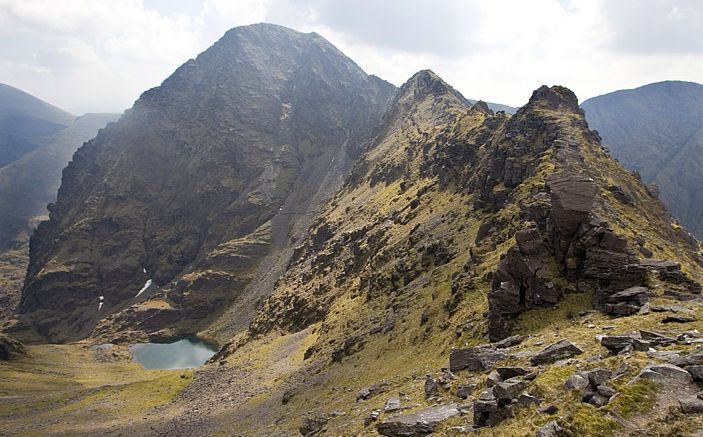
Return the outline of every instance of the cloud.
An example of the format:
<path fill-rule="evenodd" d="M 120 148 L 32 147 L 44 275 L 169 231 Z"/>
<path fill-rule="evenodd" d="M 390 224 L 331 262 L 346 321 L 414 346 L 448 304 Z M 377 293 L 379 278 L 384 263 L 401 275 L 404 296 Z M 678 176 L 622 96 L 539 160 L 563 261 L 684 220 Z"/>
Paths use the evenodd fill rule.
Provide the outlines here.
<path fill-rule="evenodd" d="M 643 54 L 703 54 L 703 3 L 699 0 L 620 0 L 603 2 L 602 12 L 606 27 L 611 31 L 608 47 L 621 52 Z"/>
<path fill-rule="evenodd" d="M 76 113 L 87 111 L 120 111 L 128 107 L 145 90 L 159 84 L 180 65 L 208 47 L 231 27 L 264 21 L 277 23 L 305 32 L 318 31 L 366 70 L 398 85 L 420 69 L 431 68 L 467 96 L 514 105 L 524 104 L 534 89 L 543 83 L 568 85 L 582 98 L 665 79 L 703 81 L 703 3 L 696 0 L 474 0 L 382 0 L 119 0 L 0 0 L 0 80 Z"/>

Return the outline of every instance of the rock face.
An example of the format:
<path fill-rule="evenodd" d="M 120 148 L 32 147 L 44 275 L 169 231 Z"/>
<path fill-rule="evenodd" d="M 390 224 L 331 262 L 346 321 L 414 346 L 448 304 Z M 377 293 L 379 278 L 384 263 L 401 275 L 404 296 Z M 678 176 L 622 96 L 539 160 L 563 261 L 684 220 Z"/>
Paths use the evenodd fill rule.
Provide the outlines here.
<path fill-rule="evenodd" d="M 388 419 L 381 422 L 377 425 L 377 430 L 379 434 L 391 437 L 418 437 L 434 432 L 440 423 L 460 413 L 456 405 L 452 404 L 427 408 L 414 413 L 405 414 Z"/>
<path fill-rule="evenodd" d="M 676 266 L 659 264 L 654 260 L 639 261 L 629 242 L 605 217 L 622 222 L 621 216 L 615 214 L 611 201 L 628 207 L 657 201 L 648 194 L 634 196 L 631 182 L 627 184 L 627 196 L 620 195 L 626 190 L 619 186 L 604 197 L 599 190 L 604 170 L 593 167 L 579 154 L 584 143 L 598 141 L 597 133 L 589 130 L 572 94 L 557 89 L 537 91 L 527 105 L 519 110 L 509 123 L 510 143 L 519 143 L 522 138 L 537 139 L 539 129 L 544 138 L 537 149 L 538 154 L 552 143 L 554 167 L 544 181 L 544 186 L 536 188 L 522 206 L 522 216 L 528 220 L 527 227 L 515 231 L 516 245 L 509 249 L 494 273 L 489 296 L 489 335 L 494 342 L 510 334 L 510 319 L 527 309 L 554 304 L 564 296 L 565 287 L 556 285 L 565 279 L 572 283 L 571 290 L 595 292 L 594 306 L 608 314 L 625 316 L 637 313 L 653 294 L 644 287 L 647 272 L 654 269 L 662 280 L 696 293 L 700 286 L 690 278 L 668 271 Z M 544 119 L 538 125 L 536 108 L 556 108 L 574 116 L 573 126 L 568 128 Z M 533 163 L 520 171 L 520 178 L 510 184 L 534 177 Z M 686 242 L 695 263 L 698 242 Z M 493 184 L 491 199 L 494 205 L 499 201 Z M 518 154 L 524 149 L 517 144 L 510 153 Z M 519 159 L 513 155 L 513 161 L 529 162 L 529 157 Z M 679 239 L 667 231 L 666 239 Z M 645 241 L 637 238 L 637 243 L 641 248 Z M 647 257 L 655 255 L 649 250 Z"/>
<path fill-rule="evenodd" d="M 100 320 L 113 313 L 107 326 L 148 330 L 118 311 L 145 298 L 169 303 L 178 311 L 179 326 L 168 324 L 148 329 L 195 330 L 213 316 L 213 310 L 231 303 L 255 277 L 258 264 L 271 251 L 285 252 L 296 226 L 307 228 L 308 212 L 328 197 L 379 120 L 394 87 L 367 74 L 320 36 L 262 24 L 233 29 L 212 47 L 181 67 L 159 87 L 145 92 L 119 122 L 110 126 L 79 150 L 64 173 L 57 201 L 50 209 L 50 220 L 41 224 L 31 239 L 29 268 L 20 307 L 26 321 L 42 335 L 53 340 L 75 339 L 89 334 Z M 238 315 L 245 325 L 252 312 L 240 308 Z M 154 289 L 136 297 L 147 281 L 152 281 Z M 270 265 L 266 273 L 281 267 Z"/>

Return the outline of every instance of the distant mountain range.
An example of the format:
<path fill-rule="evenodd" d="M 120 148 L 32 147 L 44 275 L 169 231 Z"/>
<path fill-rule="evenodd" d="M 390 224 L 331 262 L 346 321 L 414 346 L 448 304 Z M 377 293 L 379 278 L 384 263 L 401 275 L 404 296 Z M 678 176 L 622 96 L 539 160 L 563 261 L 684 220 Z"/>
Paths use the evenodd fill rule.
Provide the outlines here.
<path fill-rule="evenodd" d="M 703 238 L 703 85 L 690 82 L 666 81 L 647 85 L 634 89 L 617 91 L 587 100 L 582 104 L 589 125 L 601 134 L 603 143 L 624 166 L 640 173 L 644 182 L 657 185 L 662 199 L 672 213 L 699 238 Z"/>
<path fill-rule="evenodd" d="M 115 114 L 87 114 L 77 118 L 66 112 L 13 87 L 0 84 L 0 192 L 0 300 L 2 307 L 1 316 L 12 309 L 17 300 L 26 265 L 27 244 L 31 231 L 40 221 L 48 216 L 47 205 L 55 200 L 61 181 L 61 173 L 75 151 L 82 143 L 95 136 L 99 129 L 119 117 Z"/>

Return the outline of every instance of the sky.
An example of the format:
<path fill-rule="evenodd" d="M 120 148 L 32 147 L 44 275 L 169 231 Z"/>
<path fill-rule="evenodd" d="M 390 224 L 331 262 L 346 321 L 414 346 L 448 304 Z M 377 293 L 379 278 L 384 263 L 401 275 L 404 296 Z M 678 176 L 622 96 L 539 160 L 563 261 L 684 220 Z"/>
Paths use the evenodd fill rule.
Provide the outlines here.
<path fill-rule="evenodd" d="M 75 114 L 90 112 L 120 112 L 130 107 L 143 91 L 158 85 L 180 65 L 207 48 L 232 27 L 261 22 L 284 25 L 303 32 L 317 31 L 366 70 L 399 86 L 417 71 L 430 68 L 467 97 L 521 107 L 539 85 L 563 85 L 572 89 L 581 100 L 623 88 L 631 88 L 662 80 L 685 80 L 703 83 L 703 0 L 245 0 L 0 0 L 0 81 L 23 90 Z"/>

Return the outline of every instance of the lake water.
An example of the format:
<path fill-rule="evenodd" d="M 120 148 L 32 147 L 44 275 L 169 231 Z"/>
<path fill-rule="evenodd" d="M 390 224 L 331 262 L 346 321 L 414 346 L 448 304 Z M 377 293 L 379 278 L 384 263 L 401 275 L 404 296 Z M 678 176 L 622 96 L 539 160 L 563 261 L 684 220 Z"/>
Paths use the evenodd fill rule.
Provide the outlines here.
<path fill-rule="evenodd" d="M 132 354 L 134 360 L 138 362 L 146 369 L 182 369 L 186 368 L 197 367 L 203 364 L 217 352 L 217 348 L 200 340 L 191 338 L 186 338 L 170 343 L 147 343 L 130 345 L 129 349 Z"/>

